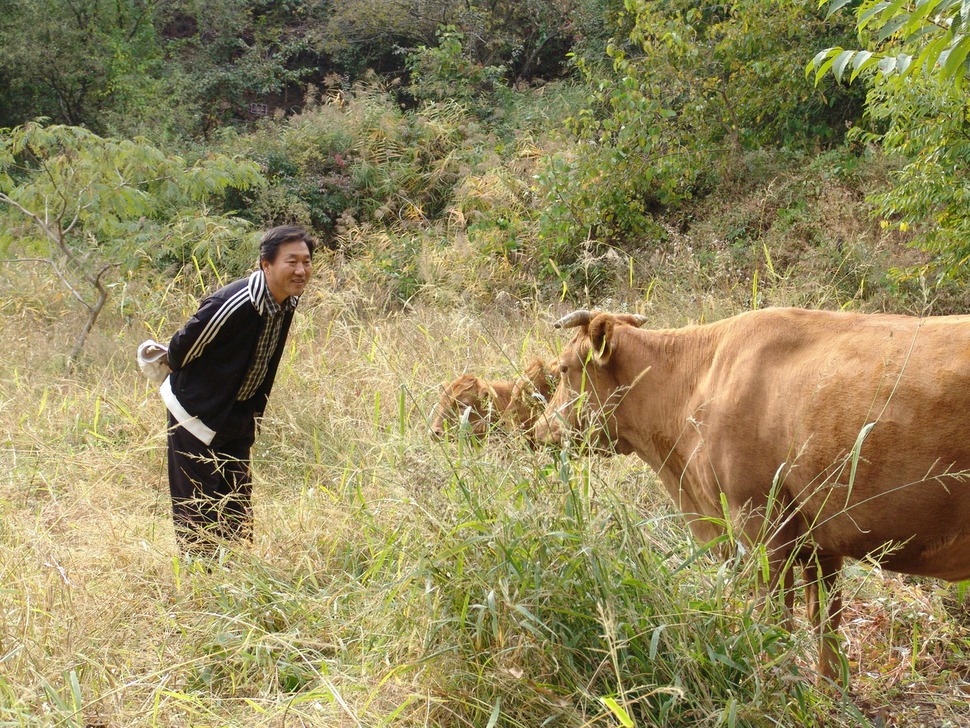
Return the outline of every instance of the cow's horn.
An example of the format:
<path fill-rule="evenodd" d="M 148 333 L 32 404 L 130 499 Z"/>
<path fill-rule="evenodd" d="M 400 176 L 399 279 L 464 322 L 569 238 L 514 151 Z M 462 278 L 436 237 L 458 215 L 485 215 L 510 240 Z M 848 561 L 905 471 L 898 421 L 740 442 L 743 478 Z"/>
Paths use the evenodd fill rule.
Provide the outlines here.
<path fill-rule="evenodd" d="M 592 317 L 592 312 L 585 309 L 581 309 L 568 314 L 554 324 L 554 328 L 570 328 L 580 326 L 588 325 Z"/>
<path fill-rule="evenodd" d="M 633 317 L 638 327 L 641 327 L 647 323 L 649 319 L 645 316 L 638 314 L 633 314 Z"/>

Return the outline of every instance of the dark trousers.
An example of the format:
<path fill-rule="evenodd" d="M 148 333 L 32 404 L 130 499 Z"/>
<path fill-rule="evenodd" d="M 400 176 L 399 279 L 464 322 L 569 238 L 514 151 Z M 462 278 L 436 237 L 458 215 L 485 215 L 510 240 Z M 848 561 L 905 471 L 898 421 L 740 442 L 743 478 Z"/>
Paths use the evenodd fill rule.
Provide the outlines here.
<path fill-rule="evenodd" d="M 229 541 L 252 540 L 252 490 L 250 460 L 251 447 L 255 439 L 255 419 L 251 413 L 241 412 L 231 418 L 225 433 L 218 433 L 210 445 L 205 445 L 179 424 L 169 412 L 168 419 L 168 472 L 176 539 L 182 554 L 211 556 L 219 544 Z"/>

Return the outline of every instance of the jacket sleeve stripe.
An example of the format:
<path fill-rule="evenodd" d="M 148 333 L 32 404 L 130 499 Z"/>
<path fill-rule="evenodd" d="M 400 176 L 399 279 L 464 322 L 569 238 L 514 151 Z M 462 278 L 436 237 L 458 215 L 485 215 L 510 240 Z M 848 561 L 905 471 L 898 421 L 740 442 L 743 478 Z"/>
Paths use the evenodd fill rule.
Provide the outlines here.
<path fill-rule="evenodd" d="M 247 289 L 243 288 L 224 302 L 209 321 L 205 325 L 202 331 L 185 356 L 182 365 L 187 364 L 199 356 L 207 345 L 216 337 L 228 319 L 242 306 L 250 303 L 250 298 Z"/>

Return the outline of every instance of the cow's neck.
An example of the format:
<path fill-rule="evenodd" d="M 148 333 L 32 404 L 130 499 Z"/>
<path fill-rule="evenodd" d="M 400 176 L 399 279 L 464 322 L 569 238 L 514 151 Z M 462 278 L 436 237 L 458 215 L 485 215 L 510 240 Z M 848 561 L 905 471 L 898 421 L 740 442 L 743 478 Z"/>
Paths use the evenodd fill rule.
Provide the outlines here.
<path fill-rule="evenodd" d="M 677 461 L 689 457 L 689 428 L 693 413 L 687 410 L 695 405 L 692 400 L 699 381 L 709 372 L 717 345 L 717 332 L 709 326 L 670 330 L 642 330 L 626 327 L 617 330 L 618 339 L 613 362 L 618 385 L 630 388 L 615 411 L 620 432 L 629 433 L 628 442 L 659 474 L 666 469 L 682 470 Z"/>
<path fill-rule="evenodd" d="M 615 352 L 615 371 L 619 385 L 631 387 L 615 411 L 618 432 L 623 432 L 625 450 L 635 452 L 655 471 L 677 507 L 684 514 L 695 537 L 703 543 L 720 536 L 720 530 L 709 517 L 719 515 L 719 505 L 714 494 L 698 480 L 696 451 L 699 443 L 697 419 L 695 391 L 712 366 L 717 345 L 717 333 L 709 327 L 659 331 L 645 331 L 625 327 L 619 346 Z"/>

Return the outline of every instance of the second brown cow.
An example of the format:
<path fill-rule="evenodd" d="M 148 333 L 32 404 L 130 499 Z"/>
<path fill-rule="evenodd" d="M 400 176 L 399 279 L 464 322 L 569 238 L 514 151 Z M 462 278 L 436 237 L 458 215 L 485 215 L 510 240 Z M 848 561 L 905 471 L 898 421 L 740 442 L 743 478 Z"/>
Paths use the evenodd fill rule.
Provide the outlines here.
<path fill-rule="evenodd" d="M 519 377 L 512 381 L 488 380 L 469 374 L 464 374 L 443 385 L 431 426 L 432 435 L 440 438 L 450 433 L 455 434 L 464 426 L 470 434 L 480 437 L 485 435 L 496 426 L 507 431 L 518 431 L 529 437 L 537 417 L 544 409 L 558 382 L 558 361 L 547 363 L 537 357 L 530 363 Z"/>

